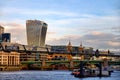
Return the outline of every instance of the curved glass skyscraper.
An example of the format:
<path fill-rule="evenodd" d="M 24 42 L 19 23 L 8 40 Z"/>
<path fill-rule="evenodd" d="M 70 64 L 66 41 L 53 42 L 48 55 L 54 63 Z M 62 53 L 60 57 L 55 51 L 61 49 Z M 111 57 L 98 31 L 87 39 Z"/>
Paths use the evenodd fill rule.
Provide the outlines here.
<path fill-rule="evenodd" d="M 48 26 L 45 22 L 37 20 L 27 20 L 26 23 L 27 37 L 27 41 L 28 45 L 35 46 L 44 46 L 45 44 L 46 34 L 47 30 L 47 26 Z"/>

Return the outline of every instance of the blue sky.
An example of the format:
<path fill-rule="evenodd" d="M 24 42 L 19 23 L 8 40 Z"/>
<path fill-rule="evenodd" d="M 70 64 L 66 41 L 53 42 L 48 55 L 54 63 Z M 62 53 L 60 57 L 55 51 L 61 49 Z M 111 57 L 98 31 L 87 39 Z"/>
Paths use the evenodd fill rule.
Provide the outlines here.
<path fill-rule="evenodd" d="M 120 14 L 119 16 L 120 11 L 119 0 L 3 0 L 1 1 L 0 2 L 0 25 L 4 26 L 5 28 L 5 32 L 10 32 L 12 35 L 12 42 L 18 42 L 24 44 L 26 44 L 26 31 L 25 33 L 26 27 L 26 20 L 32 19 L 34 20 L 35 19 L 45 21 L 48 25 L 47 35 L 46 40 L 46 44 L 55 45 L 67 45 L 69 40 L 71 40 L 72 44 L 72 45 L 79 46 L 82 41 L 83 45 L 88 47 L 92 47 L 96 49 L 98 48 L 100 49 L 104 49 L 119 50 L 120 44 L 120 18 Z"/>

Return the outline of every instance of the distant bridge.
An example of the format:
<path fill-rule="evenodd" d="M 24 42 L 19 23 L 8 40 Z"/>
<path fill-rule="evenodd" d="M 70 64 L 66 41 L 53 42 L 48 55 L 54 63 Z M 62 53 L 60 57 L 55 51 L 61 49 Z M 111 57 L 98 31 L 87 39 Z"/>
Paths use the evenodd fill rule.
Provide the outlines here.
<path fill-rule="evenodd" d="M 101 60 L 73 60 L 74 63 L 79 64 L 80 62 L 81 61 L 93 64 L 96 64 L 100 62 L 105 62 Z M 52 60 L 50 61 L 44 61 L 47 63 L 51 64 L 55 64 L 66 63 L 70 63 L 72 61 L 65 60 L 61 61 L 63 60 Z M 21 61 L 22 64 L 42 64 L 42 61 Z M 120 65 L 120 61 L 108 61 L 108 64 L 111 65 Z"/>
<path fill-rule="evenodd" d="M 120 52 L 119 55 L 115 55 L 114 53 L 105 54 L 101 54 L 98 52 L 97 52 L 93 54 L 92 54 L 88 53 L 90 54 L 86 53 L 74 52 L 65 52 L 61 51 L 63 52 L 57 51 L 51 51 L 46 47 L 40 47 L 45 49 L 43 50 L 39 50 L 39 51 L 34 49 L 30 50 L 26 49 L 25 45 L 20 45 L 24 48 L 22 50 L 18 47 L 20 46 L 15 46 L 12 48 L 7 47 L 9 46 L 3 46 L 0 42 L 0 51 L 9 52 L 13 52 L 11 51 L 22 53 L 29 53 L 27 54 L 36 53 L 46 53 L 51 54 L 55 53 L 60 54 L 66 54 L 77 55 L 75 54 L 84 55 L 88 55 L 92 57 L 93 56 L 97 56 L 97 57 L 101 56 L 112 57 L 120 57 Z"/>
<path fill-rule="evenodd" d="M 65 69 L 69 69 L 70 70 L 75 69 L 80 67 L 80 64 L 81 60 L 66 61 L 64 61 L 58 60 L 60 61 L 54 60 L 55 61 L 52 60 L 50 61 L 22 61 L 21 63 L 22 65 L 27 67 L 28 69 L 33 68 L 37 68 L 42 70 L 46 70 L 50 69 L 51 70 L 60 68 L 62 65 L 62 69 L 63 69 L 63 65 Z M 91 65 L 91 64 L 98 65 L 100 63 L 104 63 L 104 61 L 100 61 L 96 60 L 97 61 L 93 60 L 83 60 L 81 61 L 85 64 L 83 65 L 88 65 L 86 64 Z M 110 61 L 109 60 L 108 65 L 120 65 L 120 61 Z"/>
<path fill-rule="evenodd" d="M 50 51 L 47 47 L 43 47 L 44 49 L 45 50 L 30 49 L 26 49 L 25 45 L 21 45 L 22 49 L 21 50 L 19 46 L 8 46 L 4 45 L 4 47 L 0 42 L 0 51 L 9 52 L 16 52 L 29 54 L 34 53 L 40 53 L 38 54 L 42 53 L 55 54 L 53 53 L 62 54 L 66 54 L 77 55 L 75 54 L 83 55 L 87 55 L 91 57 L 94 56 L 99 57 L 99 56 L 114 57 L 120 58 L 120 54 L 118 55 L 113 54 L 115 53 L 103 54 L 98 53 L 100 52 L 96 52 L 93 54 L 84 53 L 74 52 L 66 52 Z M 63 60 L 52 60 L 50 61 L 21 61 L 22 66 L 26 67 L 30 66 L 31 68 L 31 65 L 36 67 L 36 64 L 38 68 L 43 68 L 47 69 L 49 68 L 53 69 L 53 67 L 57 65 L 57 66 L 60 65 L 65 65 L 61 67 L 74 68 L 78 68 L 80 64 L 80 60 L 73 60 L 69 61 Z M 96 64 L 104 61 L 92 60 L 81 60 L 86 63 Z M 120 61 L 108 61 L 108 64 L 111 65 L 120 65 Z"/>

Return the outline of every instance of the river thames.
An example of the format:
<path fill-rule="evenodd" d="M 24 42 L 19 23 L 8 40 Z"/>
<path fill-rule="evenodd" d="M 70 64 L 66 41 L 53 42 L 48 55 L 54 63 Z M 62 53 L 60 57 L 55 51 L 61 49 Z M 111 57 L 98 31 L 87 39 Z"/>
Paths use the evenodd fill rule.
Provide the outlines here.
<path fill-rule="evenodd" d="M 71 71 L 59 71 L 55 70 L 57 71 L 21 71 L 7 72 L 0 72 L 0 80 L 120 80 L 120 71 L 114 71 L 111 75 L 110 77 L 103 77 L 99 78 L 101 77 L 96 77 L 82 78 L 77 78 L 72 75 L 71 76 Z"/>

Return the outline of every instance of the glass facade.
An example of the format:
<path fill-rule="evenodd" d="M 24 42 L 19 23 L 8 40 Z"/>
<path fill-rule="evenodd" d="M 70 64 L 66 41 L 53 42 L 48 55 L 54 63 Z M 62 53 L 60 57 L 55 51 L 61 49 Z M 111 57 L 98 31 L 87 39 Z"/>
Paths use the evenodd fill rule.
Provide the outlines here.
<path fill-rule="evenodd" d="M 44 46 L 45 44 L 46 34 L 47 30 L 47 26 L 48 26 L 45 22 L 37 20 L 27 20 L 26 23 L 27 37 L 27 39 L 28 45 L 35 46 Z"/>
<path fill-rule="evenodd" d="M 11 42 L 11 34 L 9 33 L 2 33 L 2 42 Z"/>

